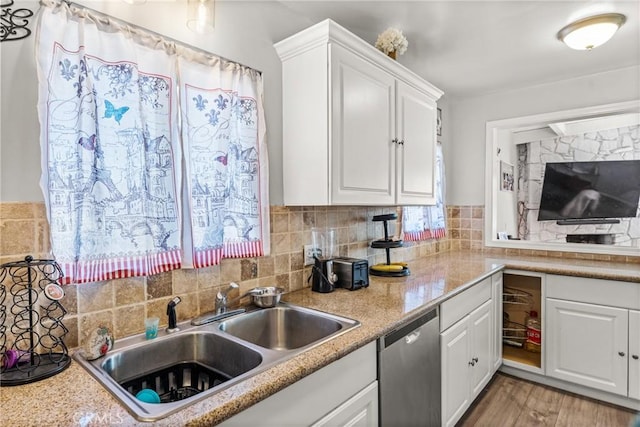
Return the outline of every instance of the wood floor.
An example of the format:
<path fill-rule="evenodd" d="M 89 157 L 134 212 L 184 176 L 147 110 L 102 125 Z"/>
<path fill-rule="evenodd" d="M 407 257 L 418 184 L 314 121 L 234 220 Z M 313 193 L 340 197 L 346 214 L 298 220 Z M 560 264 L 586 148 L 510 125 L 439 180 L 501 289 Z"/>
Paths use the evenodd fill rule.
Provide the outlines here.
<path fill-rule="evenodd" d="M 540 385 L 499 373 L 490 384 L 482 393 L 456 427 L 484 426 L 492 427 L 515 426 L 519 427 L 534 426 L 558 426 L 629 427 L 633 424 L 636 414 L 629 410 L 581 397 L 552 388 Z"/>

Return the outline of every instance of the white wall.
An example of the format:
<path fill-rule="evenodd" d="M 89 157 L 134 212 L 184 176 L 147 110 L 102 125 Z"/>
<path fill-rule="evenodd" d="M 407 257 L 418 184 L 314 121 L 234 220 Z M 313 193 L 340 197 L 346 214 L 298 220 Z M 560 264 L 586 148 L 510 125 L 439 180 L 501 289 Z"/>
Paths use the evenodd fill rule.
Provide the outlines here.
<path fill-rule="evenodd" d="M 513 167 L 514 187 L 512 191 L 506 191 L 502 190 L 502 185 L 496 194 L 497 206 L 502 207 L 495 212 L 497 232 L 504 232 L 514 237 L 518 237 L 517 220 L 517 187 L 519 179 L 517 146 L 513 144 L 509 134 L 505 132 L 506 138 L 500 140 L 498 147 L 501 151 L 497 156 L 501 162 L 504 162 Z M 499 182 L 503 181 L 501 176 Z"/>
<path fill-rule="evenodd" d="M 37 183 L 40 175 L 39 128 L 37 121 L 36 102 L 37 79 L 35 68 L 35 60 L 33 47 L 35 38 L 33 34 L 27 38 L 17 41 L 7 41 L 0 43 L 0 106 L 0 201 L 33 201 L 43 199 Z M 25 7 L 33 11 L 38 8 L 38 1 L 23 1 L 14 6 Z M 31 17 L 30 29 L 35 28 L 35 19 Z"/>
<path fill-rule="evenodd" d="M 632 100 L 640 98 L 640 66 L 636 66 L 589 76 L 505 92 L 493 93 L 475 97 L 448 99 L 448 109 L 451 122 L 448 129 L 451 133 L 445 152 L 448 203 L 455 205 L 484 205 L 485 159 L 485 126 L 487 121 L 497 120 Z"/>

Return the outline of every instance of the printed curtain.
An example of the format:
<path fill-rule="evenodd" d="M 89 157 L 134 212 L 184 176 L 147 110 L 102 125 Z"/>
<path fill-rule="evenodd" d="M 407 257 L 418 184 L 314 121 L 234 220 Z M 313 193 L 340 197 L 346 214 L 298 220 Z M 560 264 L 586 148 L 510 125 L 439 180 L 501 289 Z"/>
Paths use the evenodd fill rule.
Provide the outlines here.
<path fill-rule="evenodd" d="M 36 38 L 39 85 L 38 109 L 41 126 L 42 175 L 41 180 L 49 222 L 52 252 L 65 273 L 64 283 L 78 283 L 154 274 L 176 268 L 217 264 L 223 257 L 257 256 L 268 252 L 268 213 L 265 134 L 261 75 L 256 71 L 170 41 L 102 14 L 56 0 L 44 0 Z M 178 65 L 185 77 L 182 83 L 178 81 Z"/>
<path fill-rule="evenodd" d="M 65 284 L 160 273 L 180 266 L 180 212 L 179 195 L 181 154 L 178 136 L 175 93 L 175 64 L 163 50 L 150 49 L 137 43 L 122 32 L 103 28 L 109 25 L 86 14 L 73 13 L 66 3 L 43 7 L 37 40 L 37 57 L 40 87 L 38 108 L 41 126 L 42 174 L 41 182 L 48 214 L 53 254 L 65 273 Z"/>
<path fill-rule="evenodd" d="M 439 142 L 436 147 L 435 177 L 436 181 L 436 188 L 435 192 L 436 202 L 433 206 L 407 206 L 403 207 L 402 216 L 402 221 L 403 239 L 409 241 L 417 241 L 442 238 L 446 235 L 446 220 L 444 196 L 445 189 L 444 168 L 444 163 L 442 147 Z"/>
<path fill-rule="evenodd" d="M 217 264 L 222 258 L 262 256 L 269 245 L 267 166 L 261 74 L 254 70 L 220 59 L 199 63 L 192 60 L 186 54 L 179 57 L 179 65 L 181 100 L 182 133 L 187 181 L 187 210 L 189 218 L 185 220 L 185 238 L 192 252 L 185 252 L 185 264 L 192 265 L 197 268 Z"/>

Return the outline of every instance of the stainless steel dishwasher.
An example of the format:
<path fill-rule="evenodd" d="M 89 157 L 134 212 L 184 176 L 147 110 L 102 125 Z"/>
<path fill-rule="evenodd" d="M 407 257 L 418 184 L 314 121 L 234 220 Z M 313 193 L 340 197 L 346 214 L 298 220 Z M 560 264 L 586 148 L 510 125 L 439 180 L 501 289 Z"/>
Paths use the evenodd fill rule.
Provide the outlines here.
<path fill-rule="evenodd" d="M 438 308 L 435 309 L 380 338 L 378 342 L 378 368 L 379 390 L 380 426 L 387 427 L 418 426 L 422 427 L 441 426 L 441 376 Z"/>

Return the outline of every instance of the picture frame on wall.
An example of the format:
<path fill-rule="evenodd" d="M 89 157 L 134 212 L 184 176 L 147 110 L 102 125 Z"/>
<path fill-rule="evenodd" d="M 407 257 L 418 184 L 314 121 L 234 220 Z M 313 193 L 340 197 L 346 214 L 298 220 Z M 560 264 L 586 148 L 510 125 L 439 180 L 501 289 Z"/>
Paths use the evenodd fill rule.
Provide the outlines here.
<path fill-rule="evenodd" d="M 436 124 L 437 136 L 442 136 L 442 112 L 440 108 L 437 108 L 437 119 Z"/>
<path fill-rule="evenodd" d="M 514 166 L 506 162 L 502 161 L 500 163 L 500 190 L 505 191 L 514 192 Z"/>

